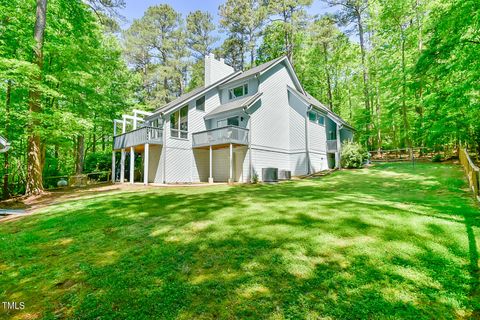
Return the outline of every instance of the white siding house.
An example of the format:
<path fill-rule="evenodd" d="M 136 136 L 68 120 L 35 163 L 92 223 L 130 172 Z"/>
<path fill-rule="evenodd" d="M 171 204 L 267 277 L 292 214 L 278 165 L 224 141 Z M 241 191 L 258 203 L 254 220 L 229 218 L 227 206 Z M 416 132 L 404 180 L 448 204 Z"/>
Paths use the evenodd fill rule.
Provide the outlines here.
<path fill-rule="evenodd" d="M 124 115 L 122 119 L 114 122 L 114 150 L 112 156 L 113 181 L 155 183 L 250 182 L 254 174 L 262 181 L 262 169 L 269 167 L 290 171 L 295 176 L 308 174 L 339 166 L 341 141 L 353 139 L 353 128 L 304 90 L 287 58 L 281 57 L 244 72 L 236 72 L 222 60 L 216 60 L 212 54 L 205 57 L 205 85 L 192 91 L 157 109 L 151 113 L 135 110 L 133 116 Z M 142 156 L 142 165 L 135 167 L 134 158 Z"/>

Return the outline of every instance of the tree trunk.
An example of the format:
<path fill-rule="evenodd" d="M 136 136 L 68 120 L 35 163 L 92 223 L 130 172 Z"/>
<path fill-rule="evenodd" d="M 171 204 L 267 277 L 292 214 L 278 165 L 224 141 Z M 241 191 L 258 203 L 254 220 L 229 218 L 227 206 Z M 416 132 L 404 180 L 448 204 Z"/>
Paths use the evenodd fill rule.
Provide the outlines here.
<path fill-rule="evenodd" d="M 329 70 L 328 69 L 328 55 L 327 44 L 325 43 L 323 43 L 324 59 L 324 69 L 325 69 L 327 89 L 328 103 L 330 110 L 333 110 L 333 101 L 332 88 Z"/>
<path fill-rule="evenodd" d="M 96 125 L 95 123 L 93 128 L 92 143 L 92 153 L 95 153 L 96 151 L 96 137 L 97 139 L 96 132 Z"/>
<path fill-rule="evenodd" d="M 106 143 L 105 136 L 103 132 L 103 127 L 102 130 L 102 136 L 101 140 L 102 144 L 102 151 L 105 151 L 106 147 Z"/>
<path fill-rule="evenodd" d="M 84 161 L 85 142 L 85 138 L 84 135 L 78 135 L 77 138 L 77 143 L 76 162 L 76 174 L 79 175 L 83 173 Z"/>
<path fill-rule="evenodd" d="M 7 152 L 5 153 L 4 154 L 4 170 L 3 185 L 3 189 L 2 196 L 3 194 L 3 199 L 8 199 L 10 195 L 9 190 L 9 153 Z M 11 97 L 11 80 L 7 81 L 6 101 L 5 124 L 5 137 L 8 142 L 9 136 L 9 121 Z"/>
<path fill-rule="evenodd" d="M 401 56 L 402 78 L 402 112 L 404 135 L 404 141 L 405 145 L 411 149 L 412 147 L 411 142 L 409 136 L 409 126 L 407 110 L 406 99 L 406 73 L 405 50 L 405 36 L 402 29 L 401 36 Z"/>
<path fill-rule="evenodd" d="M 41 94 L 37 86 L 29 91 L 29 113 L 30 117 L 27 130 L 28 134 L 27 159 L 27 170 L 26 195 L 33 195 L 43 193 L 42 164 L 42 154 L 41 139 L 39 131 L 39 122 L 37 117 L 41 112 Z M 43 64 L 43 49 L 44 35 L 46 24 L 46 20 L 47 0 L 37 0 L 36 13 L 36 19 L 34 31 L 34 36 L 35 44 L 33 52 L 33 60 L 38 68 L 38 74 L 34 76 L 34 82 L 39 83 L 41 80 L 41 75 Z"/>
<path fill-rule="evenodd" d="M 368 77 L 368 73 L 366 63 L 366 52 L 365 45 L 363 24 L 360 10 L 356 10 L 357 26 L 359 31 L 359 35 L 361 54 L 361 58 L 363 77 L 363 86 L 364 100 L 366 115 L 366 121 L 365 125 L 366 133 L 368 138 L 367 145 L 371 139 L 370 135 L 371 121 L 370 109 L 369 92 Z"/>

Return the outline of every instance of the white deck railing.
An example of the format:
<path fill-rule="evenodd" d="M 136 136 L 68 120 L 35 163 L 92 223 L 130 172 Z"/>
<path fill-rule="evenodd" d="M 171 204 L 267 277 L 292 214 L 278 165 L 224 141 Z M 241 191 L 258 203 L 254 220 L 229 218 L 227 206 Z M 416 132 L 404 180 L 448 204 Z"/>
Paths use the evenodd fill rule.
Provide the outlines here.
<path fill-rule="evenodd" d="M 327 152 L 337 152 L 337 140 L 327 140 Z"/>
<path fill-rule="evenodd" d="M 234 144 L 239 144 L 248 145 L 248 129 L 246 129 L 234 126 L 228 126 L 195 133 L 192 135 L 193 147 L 198 147 L 218 145 L 231 143 Z"/>
<path fill-rule="evenodd" d="M 145 144 L 147 143 L 152 144 L 163 144 L 163 132 L 161 128 L 152 127 L 144 126 L 144 127 L 122 134 L 114 137 L 114 150 L 123 149 L 129 147 Z"/>

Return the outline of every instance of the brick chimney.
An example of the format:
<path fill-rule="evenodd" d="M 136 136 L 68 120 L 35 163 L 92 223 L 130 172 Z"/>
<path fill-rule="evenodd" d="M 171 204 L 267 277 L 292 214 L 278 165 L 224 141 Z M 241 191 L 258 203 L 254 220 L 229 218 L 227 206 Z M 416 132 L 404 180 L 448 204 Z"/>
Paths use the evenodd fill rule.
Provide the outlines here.
<path fill-rule="evenodd" d="M 224 59 L 216 60 L 214 55 L 215 54 L 211 53 L 205 57 L 205 71 L 204 76 L 205 86 L 212 84 L 225 77 L 233 73 L 234 69 L 230 66 L 224 63 Z"/>

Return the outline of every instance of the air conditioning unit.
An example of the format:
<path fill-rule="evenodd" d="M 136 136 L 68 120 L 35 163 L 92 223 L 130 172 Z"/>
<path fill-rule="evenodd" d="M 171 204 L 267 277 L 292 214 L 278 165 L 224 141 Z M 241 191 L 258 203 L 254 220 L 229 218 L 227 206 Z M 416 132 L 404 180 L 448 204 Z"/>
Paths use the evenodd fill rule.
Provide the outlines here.
<path fill-rule="evenodd" d="M 265 182 L 269 183 L 270 182 L 278 182 L 278 168 L 262 168 L 262 181 Z"/>
<path fill-rule="evenodd" d="M 291 180 L 291 171 L 287 170 L 279 170 L 278 177 L 279 180 Z"/>

